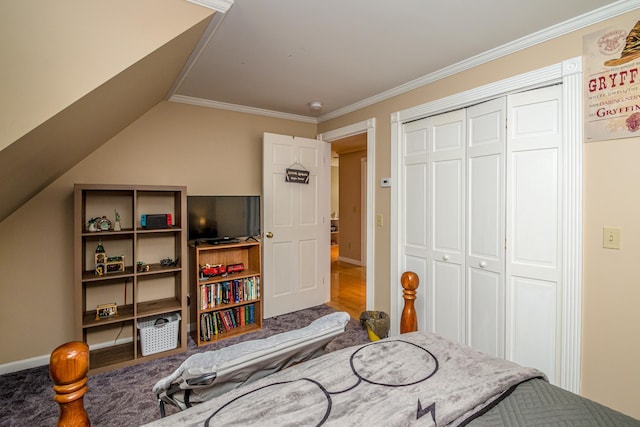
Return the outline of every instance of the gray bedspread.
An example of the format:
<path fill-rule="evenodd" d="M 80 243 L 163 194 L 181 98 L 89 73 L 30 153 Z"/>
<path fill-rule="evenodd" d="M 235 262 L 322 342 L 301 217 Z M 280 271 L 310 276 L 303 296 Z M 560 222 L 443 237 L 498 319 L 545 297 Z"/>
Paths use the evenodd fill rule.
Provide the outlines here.
<path fill-rule="evenodd" d="M 382 425 L 387 426 L 457 426 L 498 399 L 512 387 L 529 379 L 543 376 L 540 372 L 500 359 L 490 357 L 466 347 L 455 344 L 432 334 L 416 332 L 334 352 L 277 373 L 176 414 L 149 424 L 155 426 L 209 425 L 214 426 L 244 425 L 311 426 L 323 425 L 344 426 Z"/>
<path fill-rule="evenodd" d="M 495 406 L 468 423 L 468 427 L 489 427 L 512 426 L 526 427 L 531 426 L 560 426 L 567 427 L 571 426 L 588 427 L 640 427 L 640 421 L 632 418 L 595 402 L 562 389 L 539 379 L 533 379 L 519 385 Z"/>

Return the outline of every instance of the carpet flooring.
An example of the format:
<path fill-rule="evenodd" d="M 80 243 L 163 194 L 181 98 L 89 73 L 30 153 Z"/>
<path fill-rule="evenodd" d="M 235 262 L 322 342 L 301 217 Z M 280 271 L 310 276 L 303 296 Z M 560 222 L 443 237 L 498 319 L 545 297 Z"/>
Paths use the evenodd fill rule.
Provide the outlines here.
<path fill-rule="evenodd" d="M 335 310 L 325 305 L 321 305 L 296 312 L 265 319 L 261 330 L 198 348 L 190 337 L 187 352 L 121 369 L 90 376 L 88 380 L 88 391 L 84 398 L 84 405 L 88 413 L 92 426 L 134 426 L 150 422 L 160 417 L 157 399 L 151 391 L 152 387 L 157 381 L 173 372 L 188 356 L 200 352 L 212 350 L 246 340 L 263 338 L 279 333 L 306 326 L 314 320 Z M 49 377 L 48 366 L 43 366 L 0 376 L 0 426 L 30 426 L 55 426 L 59 415 L 59 407 L 53 400 L 53 383 Z M 347 327 L 346 332 L 329 343 L 326 351 L 333 351 L 350 346 L 368 342 L 367 333 L 360 326 L 358 320 L 351 319 Z M 174 413 L 178 410 L 168 406 L 167 415 Z"/>

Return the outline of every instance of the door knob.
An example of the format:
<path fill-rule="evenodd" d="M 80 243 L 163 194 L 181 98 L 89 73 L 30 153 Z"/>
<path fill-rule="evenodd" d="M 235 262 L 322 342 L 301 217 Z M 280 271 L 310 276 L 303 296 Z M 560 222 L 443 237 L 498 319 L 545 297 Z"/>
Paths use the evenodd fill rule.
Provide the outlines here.
<path fill-rule="evenodd" d="M 481 261 L 479 264 L 479 265 L 481 268 L 485 268 L 487 265 L 488 264 L 484 261 Z"/>
<path fill-rule="evenodd" d="M 271 232 L 266 232 L 265 236 L 268 238 L 272 238 L 273 237 L 273 233 Z"/>
<path fill-rule="evenodd" d="M 443 260 L 447 261 L 449 259 L 449 255 L 443 255 Z"/>

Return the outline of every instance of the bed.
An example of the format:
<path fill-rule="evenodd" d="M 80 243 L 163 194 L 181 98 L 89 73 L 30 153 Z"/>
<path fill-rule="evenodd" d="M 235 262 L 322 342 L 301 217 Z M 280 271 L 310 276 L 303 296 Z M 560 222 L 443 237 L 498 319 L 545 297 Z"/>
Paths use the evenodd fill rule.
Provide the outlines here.
<path fill-rule="evenodd" d="M 640 421 L 549 384 L 541 372 L 483 354 L 468 347 L 459 345 L 433 334 L 416 331 L 414 303 L 417 276 L 405 272 L 402 281 L 406 301 L 401 324 L 401 335 L 335 351 L 287 368 L 232 390 L 180 412 L 152 422 L 147 426 L 230 425 L 326 426 L 373 425 L 398 426 L 461 426 L 537 425 L 588 426 L 640 426 Z M 86 391 L 86 380 L 82 384 L 83 362 L 81 353 L 79 357 L 59 357 L 65 364 L 75 366 L 67 377 L 78 377 L 77 381 L 67 381 L 65 388 L 56 389 L 62 417 L 69 419 L 72 415 L 81 422 L 87 416 L 81 414 L 82 396 Z M 57 375 L 52 375 L 53 380 L 58 388 Z"/>

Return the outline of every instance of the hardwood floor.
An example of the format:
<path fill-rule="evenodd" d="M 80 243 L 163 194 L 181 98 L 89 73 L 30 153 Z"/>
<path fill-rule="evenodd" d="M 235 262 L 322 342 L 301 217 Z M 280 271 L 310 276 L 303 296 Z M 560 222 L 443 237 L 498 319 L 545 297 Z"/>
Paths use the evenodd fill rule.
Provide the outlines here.
<path fill-rule="evenodd" d="M 338 260 L 339 250 L 339 246 L 331 246 L 331 300 L 327 305 L 335 309 L 348 312 L 352 318 L 359 319 L 360 315 L 366 308 L 366 267 L 359 266 Z"/>

